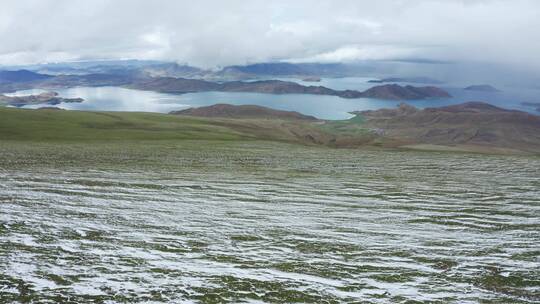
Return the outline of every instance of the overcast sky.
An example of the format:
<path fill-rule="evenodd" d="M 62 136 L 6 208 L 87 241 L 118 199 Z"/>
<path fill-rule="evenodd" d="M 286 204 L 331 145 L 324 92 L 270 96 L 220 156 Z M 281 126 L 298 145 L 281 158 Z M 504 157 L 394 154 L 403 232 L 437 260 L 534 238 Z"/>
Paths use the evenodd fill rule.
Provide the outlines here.
<path fill-rule="evenodd" d="M 356 0 L 347 1 L 331 0 L 244 1 L 176 0 L 3 0 L 0 4 L 0 63 L 4 65 L 94 59 L 125 59 L 129 58 L 170 60 L 205 67 L 211 67 L 268 61 L 321 62 L 343 62 L 368 59 L 398 59 L 417 58 L 450 61 L 472 61 L 493 62 L 531 68 L 540 68 L 540 1 L 536 0 Z"/>

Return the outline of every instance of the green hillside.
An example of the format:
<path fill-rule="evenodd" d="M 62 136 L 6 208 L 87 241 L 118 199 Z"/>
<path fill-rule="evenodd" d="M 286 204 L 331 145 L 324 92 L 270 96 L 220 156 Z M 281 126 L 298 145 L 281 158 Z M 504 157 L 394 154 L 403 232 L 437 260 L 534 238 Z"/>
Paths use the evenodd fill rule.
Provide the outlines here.
<path fill-rule="evenodd" d="M 0 140 L 35 141 L 88 141 L 119 140 L 182 140 L 186 139 L 229 140 L 253 137 L 209 120 L 161 114 L 128 112 L 92 112 L 51 110 L 30 110 L 1 107 L 0 112 Z"/>

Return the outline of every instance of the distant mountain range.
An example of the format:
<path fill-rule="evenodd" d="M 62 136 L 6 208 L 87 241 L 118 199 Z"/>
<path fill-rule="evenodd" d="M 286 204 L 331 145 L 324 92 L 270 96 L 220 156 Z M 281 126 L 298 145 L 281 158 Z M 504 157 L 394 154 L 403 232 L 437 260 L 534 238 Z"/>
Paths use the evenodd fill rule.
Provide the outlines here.
<path fill-rule="evenodd" d="M 0 79 L 0 93 L 12 92 L 20 90 L 34 89 L 35 88 L 47 89 L 66 88 L 80 86 L 122 86 L 132 83 L 138 77 L 131 75 L 109 74 L 95 74 L 73 75 L 57 75 L 57 76 L 41 74 L 25 70 L 20 70 L 18 71 L 0 71 L 1 78 Z"/>
<path fill-rule="evenodd" d="M 193 78 L 224 81 L 254 79 L 274 77 L 292 77 L 296 78 L 317 77 L 341 77 L 366 75 L 373 71 L 373 67 L 369 64 L 313 63 L 290 63 L 278 62 L 228 66 L 218 69 L 203 69 L 187 65 L 169 62 L 132 60 L 115 60 L 111 61 L 98 61 L 55 63 L 38 65 L 6 67 L 4 69 L 14 70 L 25 69 L 44 74 L 55 75 L 113 74 L 140 76 L 188 78 Z"/>
<path fill-rule="evenodd" d="M 11 83 L 26 82 L 43 80 L 48 79 L 53 77 L 53 76 L 41 74 L 26 70 L 17 70 L 15 71 L 0 71 L 0 83 Z"/>
<path fill-rule="evenodd" d="M 208 68 L 193 67 L 186 63 L 145 60 L 104 60 L 54 63 L 18 66 L 0 66 L 0 70 L 19 70 L 24 69 L 42 74 L 55 75 L 114 74 L 136 77 L 166 77 L 200 79 L 221 82 L 239 80 L 259 80 L 281 78 L 293 78 L 302 79 L 310 77 L 326 78 L 349 77 L 377 77 L 371 82 L 384 83 L 396 83 L 438 85 L 444 82 L 458 83 L 467 82 L 474 83 L 482 79 L 480 83 L 498 83 L 504 79 L 507 84 L 511 83 L 536 87 L 540 80 L 537 76 L 516 74 L 502 67 L 498 67 L 491 64 L 460 64 L 453 62 L 444 62 L 416 59 L 410 60 L 369 60 L 347 63 L 307 63 L 271 62 Z"/>
<path fill-rule="evenodd" d="M 288 76 L 328 76 L 326 77 L 353 75 L 357 72 L 357 68 L 349 65 L 336 63 L 331 64 L 313 63 L 301 63 L 297 64 L 289 63 L 259 63 L 243 66 L 232 66 L 226 67 L 219 72 L 224 74 L 239 73 L 247 75 Z"/>
<path fill-rule="evenodd" d="M 272 94 L 306 94 L 338 96 L 344 98 L 370 98 L 403 100 L 451 97 L 446 91 L 436 87 L 425 87 L 403 86 L 392 84 L 377 86 L 363 92 L 352 90 L 335 90 L 322 86 L 305 86 L 294 82 L 277 80 L 243 81 L 215 82 L 197 79 L 193 79 L 166 77 L 152 77 L 137 75 L 105 74 L 67 75 L 50 76 L 27 71 L 4 72 L 9 77 L 5 77 L 10 80 L 11 75 L 17 75 L 17 81 L 0 81 L 0 92 L 7 92 L 35 88 L 49 89 L 66 88 L 80 86 L 121 86 L 135 89 L 177 94 L 197 92 L 217 91 L 224 92 L 248 92 Z"/>

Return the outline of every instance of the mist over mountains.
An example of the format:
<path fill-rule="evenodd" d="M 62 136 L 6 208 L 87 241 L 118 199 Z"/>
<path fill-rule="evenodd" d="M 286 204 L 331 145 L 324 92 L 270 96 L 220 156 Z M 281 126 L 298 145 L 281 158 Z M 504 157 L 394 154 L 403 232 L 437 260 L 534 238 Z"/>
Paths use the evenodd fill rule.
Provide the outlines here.
<path fill-rule="evenodd" d="M 409 79 L 414 83 L 418 79 L 425 83 L 439 84 L 444 83 L 455 83 L 465 87 L 473 83 L 489 83 L 499 87 L 505 85 L 536 88 L 540 82 L 540 73 L 526 73 L 507 66 L 490 64 L 446 62 L 426 62 L 419 60 L 366 61 L 350 63 L 305 63 L 271 62 L 227 66 L 219 68 L 210 69 L 198 67 L 184 63 L 150 60 L 99 60 L 94 61 L 65 62 L 30 65 L 0 65 L 0 70 L 18 70 L 23 69 L 33 71 L 41 74 L 58 75 L 113 74 L 118 75 L 187 78 L 223 81 L 284 77 L 294 77 L 299 78 L 312 76 L 319 77 L 375 77 L 388 80 L 383 82 L 403 81 Z"/>

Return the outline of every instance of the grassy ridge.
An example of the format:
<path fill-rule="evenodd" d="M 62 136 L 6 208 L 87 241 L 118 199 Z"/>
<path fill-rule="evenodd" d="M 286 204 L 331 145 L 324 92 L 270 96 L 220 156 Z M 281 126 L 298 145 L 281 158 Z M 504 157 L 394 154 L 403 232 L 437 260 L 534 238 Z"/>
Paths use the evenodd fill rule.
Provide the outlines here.
<path fill-rule="evenodd" d="M 149 141 L 204 140 L 264 140 L 315 145 L 345 146 L 356 145 L 358 141 L 362 142 L 370 136 L 359 124 L 347 121 L 325 122 L 275 118 L 210 118 L 152 113 L 132 112 L 101 112 L 67 111 L 52 109 L 33 110 L 10 108 L 0 108 L 0 140 L 41 142 L 62 141 L 78 142 L 99 141 Z"/>
<path fill-rule="evenodd" d="M 31 110 L 8 108 L 0 108 L 0 140 L 35 141 L 80 141 L 103 140 L 187 140 L 191 139 L 224 140 L 246 139 L 252 136 L 208 120 L 202 119 L 161 114 L 126 112 L 92 112 L 49 110 Z"/>

